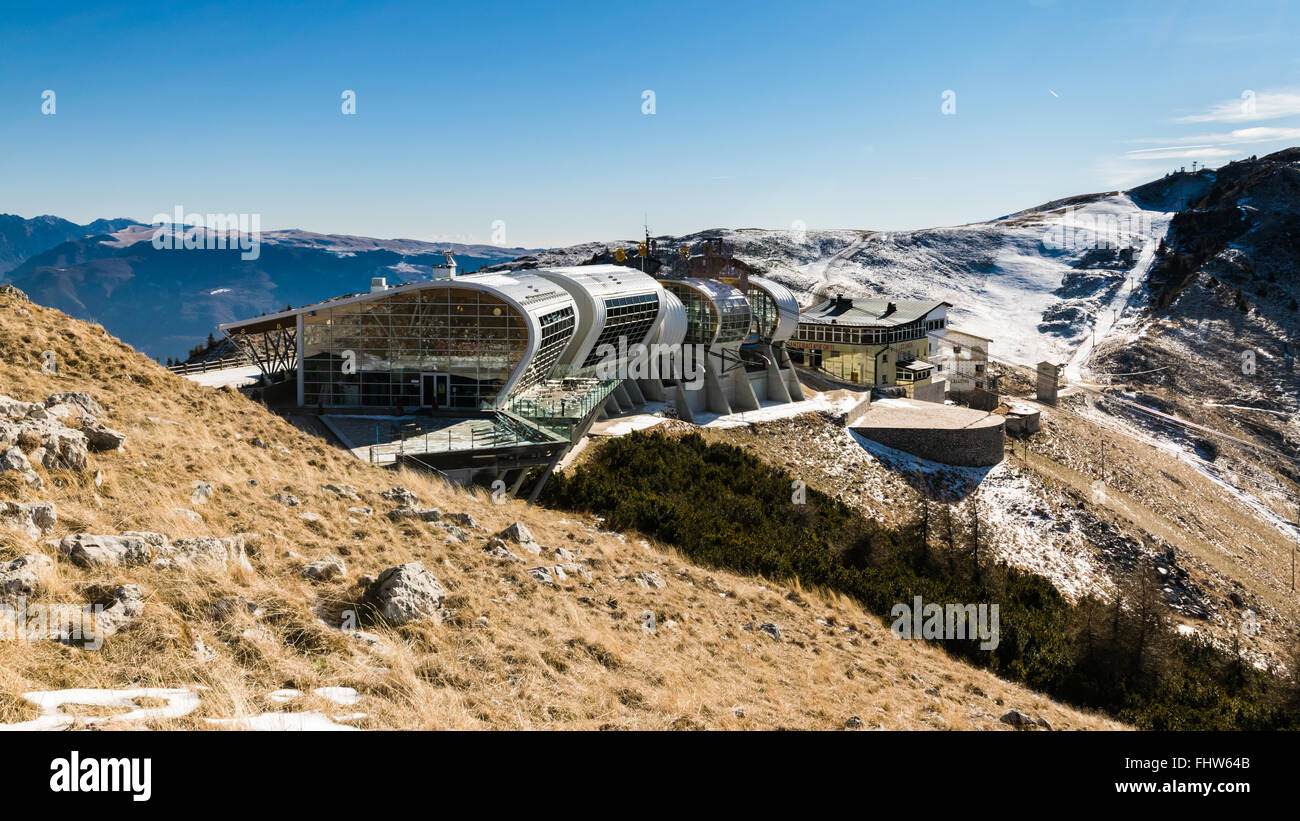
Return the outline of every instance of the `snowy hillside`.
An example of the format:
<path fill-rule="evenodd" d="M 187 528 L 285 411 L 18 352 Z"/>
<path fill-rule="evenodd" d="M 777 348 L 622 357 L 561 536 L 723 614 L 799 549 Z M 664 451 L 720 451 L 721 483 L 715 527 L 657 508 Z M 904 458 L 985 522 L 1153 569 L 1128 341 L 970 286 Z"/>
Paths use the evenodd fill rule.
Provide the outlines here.
<path fill-rule="evenodd" d="M 657 237 L 658 258 L 671 269 L 678 246 L 718 237 L 733 246 L 735 257 L 757 272 L 790 286 L 806 305 L 832 295 L 941 299 L 952 303 L 952 324 L 970 332 L 995 339 L 994 356 L 1028 364 L 1047 359 L 1066 361 L 1076 345 L 1086 338 L 1103 310 L 1111 310 L 1117 294 L 1126 294 L 1144 278 L 1173 213 L 1139 206 L 1126 192 L 1075 198 L 988 222 L 904 232 L 836 231 L 711 230 L 684 237 Z M 604 257 L 613 247 L 633 247 L 635 240 L 593 243 L 548 251 L 520 260 L 528 265 L 579 264 Z M 1132 249 L 1131 262 L 1120 249 Z"/>

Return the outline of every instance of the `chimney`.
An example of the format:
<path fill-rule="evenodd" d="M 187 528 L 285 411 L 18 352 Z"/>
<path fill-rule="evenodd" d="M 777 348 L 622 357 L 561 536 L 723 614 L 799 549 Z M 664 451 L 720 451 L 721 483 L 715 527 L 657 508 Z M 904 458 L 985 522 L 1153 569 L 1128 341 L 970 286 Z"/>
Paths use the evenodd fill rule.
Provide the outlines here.
<path fill-rule="evenodd" d="M 384 291 L 388 289 L 385 277 L 372 277 L 370 293 L 375 293 Z"/>

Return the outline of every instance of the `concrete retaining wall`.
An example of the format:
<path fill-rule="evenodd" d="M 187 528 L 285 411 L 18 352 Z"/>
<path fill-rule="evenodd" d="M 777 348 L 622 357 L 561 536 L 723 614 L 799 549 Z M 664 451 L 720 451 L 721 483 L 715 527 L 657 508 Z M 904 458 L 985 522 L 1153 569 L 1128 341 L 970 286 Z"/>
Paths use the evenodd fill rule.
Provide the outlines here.
<path fill-rule="evenodd" d="M 932 461 L 959 466 L 989 466 L 998 464 L 1004 457 L 1004 430 L 1001 423 L 985 427 L 968 429 L 869 428 L 854 428 L 856 432 L 873 441 Z"/>

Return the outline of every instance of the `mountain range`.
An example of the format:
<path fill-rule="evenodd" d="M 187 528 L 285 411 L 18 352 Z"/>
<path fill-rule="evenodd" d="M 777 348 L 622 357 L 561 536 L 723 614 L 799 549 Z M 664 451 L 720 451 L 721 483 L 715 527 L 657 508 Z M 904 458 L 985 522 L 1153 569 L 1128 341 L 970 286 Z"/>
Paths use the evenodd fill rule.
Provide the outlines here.
<path fill-rule="evenodd" d="M 37 302 L 104 325 L 139 350 L 155 358 L 180 357 L 223 322 L 365 290 L 374 276 L 396 282 L 431 277 L 433 266 L 445 263 L 444 252 L 452 251 L 462 273 L 529 253 L 528 249 L 457 243 L 436 243 L 407 239 L 378 239 L 287 230 L 262 233 L 257 259 L 244 259 L 239 247 L 206 249 L 155 248 L 152 239 L 157 228 L 127 220 L 99 220 L 84 227 L 46 216 L 30 220 L 0 215 L 0 248 L 10 252 L 10 259 L 28 253 L 0 278 L 0 283 L 15 284 Z"/>

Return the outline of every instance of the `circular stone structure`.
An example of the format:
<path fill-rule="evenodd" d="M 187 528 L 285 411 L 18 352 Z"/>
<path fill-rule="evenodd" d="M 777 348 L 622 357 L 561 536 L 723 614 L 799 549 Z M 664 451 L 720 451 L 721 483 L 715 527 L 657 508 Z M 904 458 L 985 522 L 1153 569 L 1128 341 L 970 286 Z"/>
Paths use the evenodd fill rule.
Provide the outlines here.
<path fill-rule="evenodd" d="M 898 398 L 873 401 L 869 409 L 848 423 L 849 428 L 866 438 L 885 446 L 897 449 L 925 459 L 957 466 L 989 466 L 998 464 L 1004 456 L 1004 417 L 961 407 Z"/>

